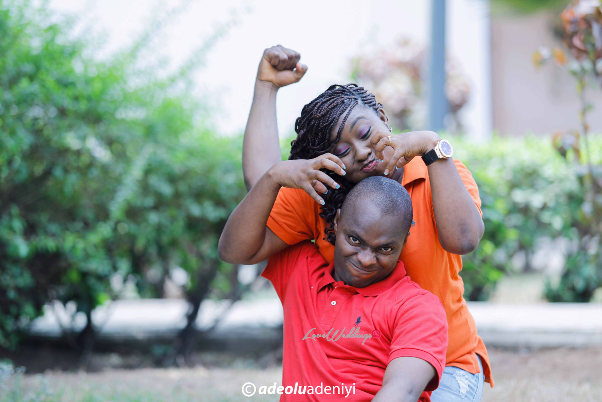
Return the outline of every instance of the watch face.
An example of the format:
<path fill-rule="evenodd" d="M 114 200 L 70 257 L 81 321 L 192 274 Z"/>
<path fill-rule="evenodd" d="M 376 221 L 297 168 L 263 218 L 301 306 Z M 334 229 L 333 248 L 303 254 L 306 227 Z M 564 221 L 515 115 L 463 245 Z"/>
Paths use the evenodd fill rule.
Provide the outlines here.
<path fill-rule="evenodd" d="M 444 140 L 442 140 L 440 144 L 440 148 L 442 152 L 445 157 L 451 157 L 453 150 L 451 145 L 448 141 Z"/>

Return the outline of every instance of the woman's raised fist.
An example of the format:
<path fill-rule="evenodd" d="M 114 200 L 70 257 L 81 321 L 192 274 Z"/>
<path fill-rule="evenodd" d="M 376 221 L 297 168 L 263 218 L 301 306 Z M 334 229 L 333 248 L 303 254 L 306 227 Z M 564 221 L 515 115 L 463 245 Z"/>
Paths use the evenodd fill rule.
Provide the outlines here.
<path fill-rule="evenodd" d="M 258 68 L 257 79 L 259 81 L 269 82 L 279 88 L 299 81 L 307 71 L 307 66 L 299 62 L 301 55 L 295 51 L 279 45 L 265 49 Z"/>

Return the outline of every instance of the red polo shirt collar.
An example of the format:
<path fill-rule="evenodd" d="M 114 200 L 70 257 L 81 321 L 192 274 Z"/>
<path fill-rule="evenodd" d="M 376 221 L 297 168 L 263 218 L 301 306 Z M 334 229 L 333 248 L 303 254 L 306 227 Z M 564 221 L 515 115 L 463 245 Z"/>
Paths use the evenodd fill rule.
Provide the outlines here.
<path fill-rule="evenodd" d="M 353 287 L 353 286 L 346 285 L 341 281 L 337 282 L 332 275 L 334 271 L 334 261 L 327 266 L 324 276 L 320 280 L 318 284 L 318 291 L 320 291 L 327 285 L 338 283 L 338 286 L 344 286 L 355 292 L 367 297 L 372 296 L 377 296 L 386 291 L 396 284 L 401 279 L 407 275 L 402 261 L 398 261 L 396 266 L 391 273 L 391 274 L 382 280 L 362 288 Z"/>

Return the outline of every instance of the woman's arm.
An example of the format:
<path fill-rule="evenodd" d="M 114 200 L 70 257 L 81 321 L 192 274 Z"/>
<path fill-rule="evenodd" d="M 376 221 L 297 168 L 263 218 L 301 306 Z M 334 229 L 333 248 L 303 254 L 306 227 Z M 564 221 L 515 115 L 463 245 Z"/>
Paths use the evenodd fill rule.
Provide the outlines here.
<path fill-rule="evenodd" d="M 452 158 L 437 160 L 428 166 L 428 171 L 431 188 L 434 213 L 440 242 L 443 248 L 448 252 L 461 255 L 470 253 L 476 249 L 484 232 L 484 225 L 479 211 L 460 176 Z M 388 166 L 389 174 L 393 176 L 395 166 L 402 167 L 414 157 L 420 156 L 434 148 L 440 138 L 436 133 L 429 131 L 417 131 L 395 135 L 379 132 L 374 135 L 371 140 L 375 146 L 377 157 L 383 158 L 383 151 L 387 146 L 392 147 L 395 151 Z"/>
<path fill-rule="evenodd" d="M 276 106 L 277 93 L 279 88 L 299 81 L 307 70 L 307 66 L 299 63 L 300 57 L 299 53 L 278 45 L 265 50 L 259 65 L 252 104 L 244 135 L 243 148 L 243 172 L 246 186 L 249 191 L 270 167 L 282 160 L 277 127 Z"/>
<path fill-rule="evenodd" d="M 271 232 L 266 225 L 270 212 L 281 186 L 274 180 L 273 169 L 264 174 L 243 200 L 231 214 L 220 237 L 218 248 L 219 256 L 223 261 L 235 264 L 255 264 L 262 261 L 271 255 L 285 248 L 286 244 Z"/>
<path fill-rule="evenodd" d="M 450 159 L 434 161 L 428 168 L 432 194 L 434 214 L 441 245 L 448 252 L 461 255 L 468 254 L 476 249 L 484 232 L 484 224 L 478 209 L 459 174 L 454 161 Z"/>
<path fill-rule="evenodd" d="M 287 244 L 276 236 L 272 231 L 267 228 L 267 221 L 279 191 L 281 187 L 298 188 L 305 190 L 316 201 L 320 203 L 324 202 L 314 188 L 314 182 L 319 181 L 320 185 L 335 188 L 339 186 L 333 179 L 320 170 L 326 168 L 334 171 L 341 175 L 345 174 L 338 159 L 329 153 L 310 160 L 290 160 L 279 162 L 267 170 L 230 216 L 220 237 L 218 248 L 220 258 L 224 261 L 235 264 L 254 264 L 264 260 L 273 254 L 285 248 Z"/>

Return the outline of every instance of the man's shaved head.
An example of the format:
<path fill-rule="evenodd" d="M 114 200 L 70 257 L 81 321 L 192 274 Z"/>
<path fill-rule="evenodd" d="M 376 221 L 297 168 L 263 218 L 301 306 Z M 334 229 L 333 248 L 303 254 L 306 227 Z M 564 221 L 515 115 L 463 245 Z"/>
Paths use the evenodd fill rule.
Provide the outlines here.
<path fill-rule="evenodd" d="M 335 220 L 334 279 L 356 287 L 366 287 L 387 277 L 397 265 L 400 254 L 407 240 L 412 221 L 413 213 L 410 195 L 400 183 L 384 177 L 374 176 L 360 181 L 348 194 Z"/>
<path fill-rule="evenodd" d="M 397 181 L 383 177 L 375 176 L 364 179 L 358 183 L 348 194 L 341 208 L 340 218 L 344 220 L 344 215 L 351 212 L 352 210 L 356 213 L 361 213 L 368 203 L 374 205 L 381 214 L 381 218 L 394 219 L 398 220 L 403 233 L 407 234 L 410 229 L 413 217 L 413 210 L 410 196 L 406 189 Z"/>

